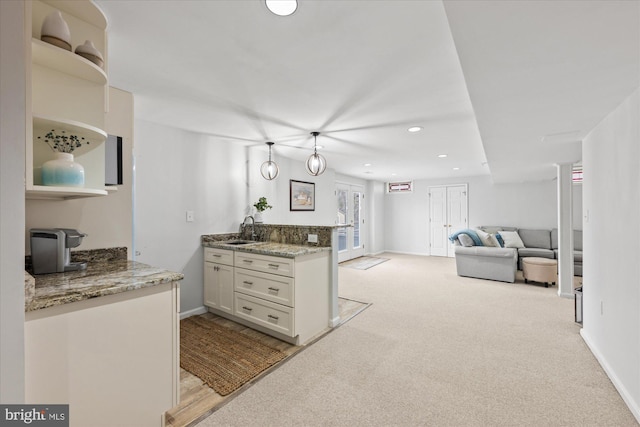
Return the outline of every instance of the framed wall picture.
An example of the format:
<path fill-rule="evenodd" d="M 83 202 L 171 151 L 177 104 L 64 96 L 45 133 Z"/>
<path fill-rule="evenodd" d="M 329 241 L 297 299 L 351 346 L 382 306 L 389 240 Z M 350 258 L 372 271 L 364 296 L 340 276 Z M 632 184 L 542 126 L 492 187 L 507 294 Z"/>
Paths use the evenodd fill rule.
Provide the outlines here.
<path fill-rule="evenodd" d="M 290 211 L 315 211 L 315 183 L 292 180 L 290 180 Z"/>

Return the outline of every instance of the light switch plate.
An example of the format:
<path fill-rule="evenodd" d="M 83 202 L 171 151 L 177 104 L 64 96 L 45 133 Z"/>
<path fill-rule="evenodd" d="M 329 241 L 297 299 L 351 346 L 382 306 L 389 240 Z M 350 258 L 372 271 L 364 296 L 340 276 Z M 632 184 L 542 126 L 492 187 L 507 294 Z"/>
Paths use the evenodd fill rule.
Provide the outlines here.
<path fill-rule="evenodd" d="M 186 211 L 186 222 L 194 222 L 194 211 Z"/>
<path fill-rule="evenodd" d="M 317 234 L 308 234 L 308 242 L 312 243 L 316 243 L 318 242 L 318 238 Z"/>

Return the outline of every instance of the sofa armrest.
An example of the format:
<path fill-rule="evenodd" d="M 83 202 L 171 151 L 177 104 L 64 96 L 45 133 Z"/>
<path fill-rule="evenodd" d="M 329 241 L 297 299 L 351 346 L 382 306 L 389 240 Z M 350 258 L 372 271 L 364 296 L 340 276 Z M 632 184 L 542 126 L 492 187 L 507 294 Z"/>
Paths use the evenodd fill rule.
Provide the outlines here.
<path fill-rule="evenodd" d="M 485 257 L 506 258 L 517 258 L 517 250 L 513 248 L 481 247 L 477 246 L 470 247 L 456 246 L 454 249 L 456 255 L 479 256 Z"/>

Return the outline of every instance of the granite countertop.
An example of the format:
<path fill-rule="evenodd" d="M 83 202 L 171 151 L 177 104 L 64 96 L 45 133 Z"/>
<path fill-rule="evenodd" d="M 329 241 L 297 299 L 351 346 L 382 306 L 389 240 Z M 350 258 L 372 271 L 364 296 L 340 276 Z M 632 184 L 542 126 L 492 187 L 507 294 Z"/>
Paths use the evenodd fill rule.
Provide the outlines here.
<path fill-rule="evenodd" d="M 101 262 L 89 262 L 86 270 L 30 276 L 25 271 L 25 281 L 26 295 L 32 294 L 31 298 L 25 297 L 25 311 L 31 311 L 97 297 L 105 296 L 182 280 L 184 275 L 129 260 L 110 260 Z M 28 287 L 35 285 L 33 292 L 28 291 Z"/>
<path fill-rule="evenodd" d="M 331 247 L 324 247 L 308 246 L 271 242 L 256 242 L 240 245 L 236 245 L 228 244 L 229 240 L 218 241 L 212 240 L 207 240 L 204 235 L 202 241 L 202 246 L 206 247 L 224 249 L 242 252 L 291 258 L 326 251 L 331 251 Z"/>

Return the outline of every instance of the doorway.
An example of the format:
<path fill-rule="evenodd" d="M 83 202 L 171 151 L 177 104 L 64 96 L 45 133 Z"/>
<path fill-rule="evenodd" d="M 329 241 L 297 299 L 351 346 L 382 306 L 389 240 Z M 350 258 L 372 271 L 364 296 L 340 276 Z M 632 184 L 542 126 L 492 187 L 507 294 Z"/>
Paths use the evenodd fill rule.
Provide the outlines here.
<path fill-rule="evenodd" d="M 435 256 L 454 257 L 454 251 L 453 244 L 448 240 L 449 235 L 454 232 L 468 227 L 468 191 L 467 184 L 458 184 L 460 185 L 441 186 L 429 187 L 430 223 L 429 227 L 430 235 L 430 255 Z"/>
<path fill-rule="evenodd" d="M 338 262 L 342 262 L 365 255 L 364 254 L 364 226 L 364 187 L 360 185 L 341 183 L 337 183 L 336 187 L 337 207 L 337 224 L 345 226 L 338 228 Z"/>

